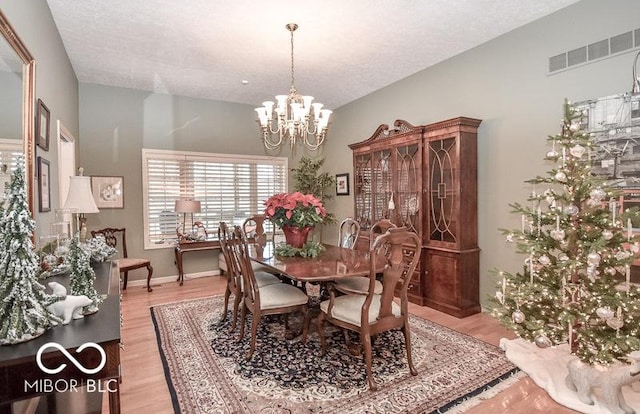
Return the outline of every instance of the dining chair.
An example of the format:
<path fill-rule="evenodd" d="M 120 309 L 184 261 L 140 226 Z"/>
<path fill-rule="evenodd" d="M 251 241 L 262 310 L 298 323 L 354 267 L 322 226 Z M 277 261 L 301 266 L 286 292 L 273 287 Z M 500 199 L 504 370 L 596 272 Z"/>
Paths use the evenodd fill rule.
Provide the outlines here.
<path fill-rule="evenodd" d="M 300 312 L 303 316 L 302 333 L 301 343 L 306 343 L 309 321 L 308 296 L 301 290 L 294 286 L 283 283 L 260 286 L 257 282 L 249 254 L 247 238 L 240 227 L 236 226 L 232 234 L 232 241 L 231 245 L 236 253 L 241 270 L 244 284 L 243 295 L 243 304 L 241 308 L 241 322 L 239 340 L 243 340 L 247 312 L 252 313 L 250 349 L 246 356 L 247 361 L 251 359 L 255 350 L 258 327 L 262 316 L 278 314 L 284 315 L 285 333 L 289 331 L 288 320 L 288 313 Z"/>
<path fill-rule="evenodd" d="M 104 228 L 97 230 L 92 230 L 91 233 L 92 237 L 96 237 L 98 235 L 102 235 L 105 239 L 105 243 L 119 251 L 120 256 L 117 260 L 119 271 L 124 275 L 123 286 L 123 290 L 126 290 L 128 279 L 128 272 L 136 269 L 145 268 L 147 269 L 147 291 L 151 293 L 153 289 L 150 286 L 150 282 L 153 272 L 153 268 L 149 259 L 141 258 L 132 258 L 128 257 L 126 238 L 126 228 Z M 120 244 L 118 243 L 118 239 L 120 239 Z"/>
<path fill-rule="evenodd" d="M 248 239 L 253 241 L 254 245 L 259 253 L 263 251 L 266 246 L 270 244 L 274 247 L 275 232 L 266 232 L 264 224 L 266 219 L 265 214 L 256 214 L 245 219 L 242 225 L 242 228 Z M 221 252 L 219 256 L 219 268 L 222 274 L 223 273 L 228 271 L 225 257 Z M 251 263 L 255 270 L 260 270 L 266 272 L 270 272 L 269 269 L 256 263 Z"/>
<path fill-rule="evenodd" d="M 338 231 L 338 246 L 351 249 L 355 248 L 360 232 L 360 225 L 357 221 L 352 218 L 346 218 L 340 223 Z"/>
<path fill-rule="evenodd" d="M 372 374 L 372 352 L 371 337 L 386 331 L 400 328 L 404 334 L 408 365 L 411 375 L 418 375 L 412 360 L 410 333 L 408 314 L 408 301 L 407 290 L 420 256 L 420 239 L 416 234 L 403 228 L 391 228 L 384 234 L 376 238 L 370 250 L 370 262 L 369 283 L 367 295 L 349 294 L 338 296 L 330 283 L 329 288 L 329 299 L 320 303 L 321 312 L 317 319 L 317 328 L 321 342 L 321 356 L 326 353 L 326 341 L 324 335 L 324 322 L 327 321 L 339 327 L 358 333 L 364 350 L 367 377 L 370 390 L 375 391 L 377 387 Z M 382 268 L 382 293 L 375 293 L 376 269 Z M 394 298 L 398 284 L 402 285 L 399 291 L 399 304 Z M 377 255 L 376 251 L 382 251 L 385 255 Z"/>
<path fill-rule="evenodd" d="M 336 281 L 334 285 L 335 289 L 343 293 L 352 294 L 365 294 L 368 292 L 369 278 L 365 276 L 349 276 Z M 370 244 L 370 249 L 373 244 L 377 236 L 381 235 L 391 228 L 396 228 L 397 226 L 388 219 L 383 219 L 375 223 L 371 228 L 369 236 Z M 382 290 L 382 283 L 376 279 L 375 286 L 375 291 L 379 294 Z"/>
<path fill-rule="evenodd" d="M 233 318 L 230 330 L 235 330 L 239 307 L 243 297 L 243 288 L 244 284 L 241 270 L 236 253 L 231 244 L 237 241 L 232 238 L 231 230 L 225 222 L 220 222 L 218 229 L 218 237 L 221 248 L 221 252 L 224 256 L 228 269 L 226 273 L 227 281 L 224 298 L 224 307 L 222 320 L 226 320 L 230 296 L 234 294 L 233 313 Z M 266 272 L 256 271 L 254 274 L 258 286 L 263 286 L 280 283 L 280 279 L 273 275 Z"/>

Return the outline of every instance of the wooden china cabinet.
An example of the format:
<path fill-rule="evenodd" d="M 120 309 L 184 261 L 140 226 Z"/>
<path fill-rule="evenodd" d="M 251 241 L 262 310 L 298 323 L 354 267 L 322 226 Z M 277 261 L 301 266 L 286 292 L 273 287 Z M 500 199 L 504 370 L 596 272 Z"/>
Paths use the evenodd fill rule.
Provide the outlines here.
<path fill-rule="evenodd" d="M 477 130 L 481 120 L 460 117 L 423 126 L 414 126 L 403 120 L 396 120 L 393 130 L 383 123 L 368 140 L 349 145 L 353 152 L 355 219 L 360 223 L 362 231 L 357 248 L 367 249 L 369 245 L 368 229 L 378 220 L 388 217 L 395 225 L 408 227 L 419 235 L 422 241 L 421 259 L 408 294 L 412 302 L 431 307 L 458 317 L 463 317 L 479 312 L 479 256 L 477 224 Z"/>

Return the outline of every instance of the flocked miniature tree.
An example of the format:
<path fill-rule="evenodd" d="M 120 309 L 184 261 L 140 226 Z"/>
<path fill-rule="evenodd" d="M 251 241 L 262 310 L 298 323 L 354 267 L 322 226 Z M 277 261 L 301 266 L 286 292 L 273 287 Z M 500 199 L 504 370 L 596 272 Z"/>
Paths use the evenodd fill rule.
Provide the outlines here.
<path fill-rule="evenodd" d="M 79 237 L 77 234 L 71 241 L 69 252 L 69 263 L 71 267 L 70 284 L 71 295 L 85 295 L 94 303 L 87 308 L 87 312 L 96 312 L 103 299 L 97 292 L 95 288 L 94 283 L 96 277 L 95 272 L 91 267 L 90 262 L 91 253 L 81 246 L 79 241 Z"/>
<path fill-rule="evenodd" d="M 551 147 L 544 158 L 554 165 L 545 175 L 529 180 L 533 190 L 526 204 L 515 203 L 510 206 L 521 216 L 521 229 L 503 231 L 508 241 L 516 244 L 518 252 L 525 256 L 523 271 L 515 274 L 496 270 L 498 276 L 496 297 L 492 298 L 493 314 L 502 324 L 516 332 L 518 336 L 533 342 L 541 348 L 568 342 L 572 351 L 585 363 L 606 365 L 616 360 L 621 360 L 632 351 L 640 349 L 640 295 L 637 286 L 630 283 L 630 263 L 638 248 L 629 219 L 618 211 L 617 194 L 602 178 L 591 174 L 591 153 L 595 154 L 596 144 L 590 135 L 581 130 L 581 114 L 565 101 L 561 133 L 547 138 Z"/>
<path fill-rule="evenodd" d="M 38 258 L 31 239 L 35 228 L 35 223 L 31 216 L 28 206 L 25 179 L 25 166 L 23 157 L 18 157 L 16 168 L 12 175 L 4 208 L 0 212 L 0 344 L 10 344 L 23 342 L 38 336 L 61 320 L 48 311 L 47 306 L 60 299 L 46 294 L 45 289 L 37 280 Z"/>

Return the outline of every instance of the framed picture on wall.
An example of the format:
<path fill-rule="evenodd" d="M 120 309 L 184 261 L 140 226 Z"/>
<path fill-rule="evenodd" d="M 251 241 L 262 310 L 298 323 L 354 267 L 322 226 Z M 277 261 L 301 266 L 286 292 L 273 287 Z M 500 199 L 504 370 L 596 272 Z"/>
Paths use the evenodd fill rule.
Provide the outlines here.
<path fill-rule="evenodd" d="M 36 123 L 35 127 L 36 137 L 36 141 L 37 145 L 45 151 L 49 151 L 50 129 L 50 114 L 49 110 L 42 100 L 38 98 L 38 102 L 36 114 Z"/>
<path fill-rule="evenodd" d="M 124 201 L 123 176 L 91 176 L 91 181 L 92 191 L 97 208 L 124 208 Z"/>
<path fill-rule="evenodd" d="M 337 174 L 336 177 L 336 195 L 348 195 L 350 194 L 349 189 L 349 175 L 348 173 L 344 173 L 342 174 Z"/>
<path fill-rule="evenodd" d="M 37 157 L 37 167 L 38 171 L 37 175 L 38 181 L 38 198 L 39 212 L 47 212 L 51 211 L 51 190 L 50 165 L 49 161 L 41 157 Z"/>

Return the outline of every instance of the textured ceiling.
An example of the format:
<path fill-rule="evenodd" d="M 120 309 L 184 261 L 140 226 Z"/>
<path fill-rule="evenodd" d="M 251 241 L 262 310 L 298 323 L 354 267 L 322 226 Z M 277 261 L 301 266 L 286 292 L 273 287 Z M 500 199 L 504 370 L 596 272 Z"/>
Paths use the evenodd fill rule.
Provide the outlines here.
<path fill-rule="evenodd" d="M 257 105 L 275 95 L 288 93 L 290 82 L 290 35 L 284 26 L 293 21 L 300 26 L 294 35 L 295 85 L 299 93 L 311 95 L 331 109 L 336 108 L 577 1 L 573 0 L 348 0 L 278 0 L 266 1 L 244 0 L 189 0 L 181 2 L 173 0 L 47 0 L 79 82 L 103 84 L 186 96 Z"/>

